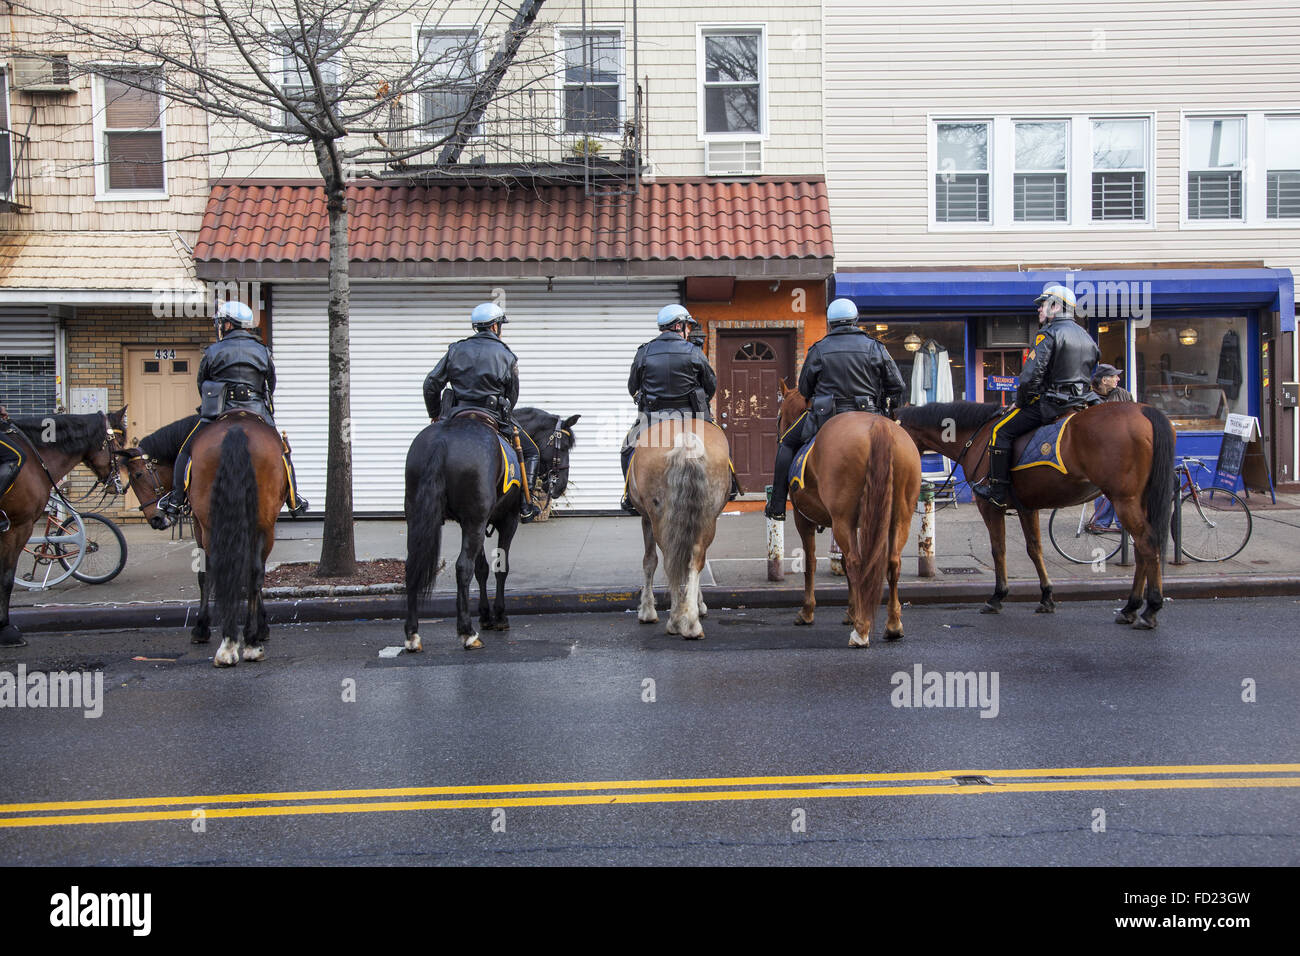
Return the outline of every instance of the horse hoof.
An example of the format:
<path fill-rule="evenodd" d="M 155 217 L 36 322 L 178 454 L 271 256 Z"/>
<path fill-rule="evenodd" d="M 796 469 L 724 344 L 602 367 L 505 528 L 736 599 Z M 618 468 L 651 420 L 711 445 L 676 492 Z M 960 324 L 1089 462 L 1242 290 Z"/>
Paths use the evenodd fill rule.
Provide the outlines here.
<path fill-rule="evenodd" d="M 0 646 L 16 648 L 21 647 L 28 646 L 28 642 L 23 637 L 17 625 L 9 624 L 0 630 Z"/>
<path fill-rule="evenodd" d="M 215 667 L 233 667 L 239 662 L 239 656 L 238 647 L 232 644 L 228 647 L 231 642 L 224 642 L 214 655 L 213 662 Z"/>
<path fill-rule="evenodd" d="M 698 607 L 698 616 L 702 618 L 707 617 L 708 609 L 706 605 L 701 602 Z"/>
<path fill-rule="evenodd" d="M 243 661 L 248 662 L 259 662 L 265 660 L 266 656 L 266 648 L 262 645 L 249 645 L 244 648 L 242 656 Z"/>
<path fill-rule="evenodd" d="M 1142 617 L 1133 622 L 1132 627 L 1139 630 L 1153 630 L 1158 627 L 1158 623 L 1154 618 L 1150 619 Z"/>
<path fill-rule="evenodd" d="M 1127 614 L 1121 611 L 1115 616 L 1115 623 L 1121 625 L 1132 625 L 1136 619 L 1136 615 L 1132 614 Z"/>
<path fill-rule="evenodd" d="M 900 640 L 904 637 L 904 633 L 902 629 L 894 631 L 887 628 L 884 632 L 883 639 L 888 642 Z"/>
<path fill-rule="evenodd" d="M 656 611 L 651 608 L 648 612 L 644 611 L 638 611 L 638 621 L 643 624 L 653 624 L 658 622 L 659 618 Z"/>
<path fill-rule="evenodd" d="M 483 645 L 479 638 L 478 632 L 470 635 L 466 635 L 463 640 L 463 645 L 465 650 L 476 649 L 481 649 Z"/>
<path fill-rule="evenodd" d="M 794 623 L 798 626 L 812 626 L 814 622 L 813 618 L 805 619 L 801 614 L 796 616 Z"/>
<path fill-rule="evenodd" d="M 855 628 L 851 633 L 849 639 L 849 647 L 869 647 L 869 637 L 860 635 Z"/>
<path fill-rule="evenodd" d="M 844 617 L 841 622 L 844 625 L 853 625 L 854 621 L 851 615 L 846 613 Z"/>
<path fill-rule="evenodd" d="M 1055 604 L 1048 605 L 1046 604 L 1041 604 L 1035 609 L 1035 613 L 1042 614 L 1050 614 L 1054 613 L 1056 608 Z"/>
<path fill-rule="evenodd" d="M 1001 607 L 986 603 L 980 610 L 980 614 L 996 614 L 1000 613 Z"/>
<path fill-rule="evenodd" d="M 683 640 L 689 640 L 691 641 L 704 639 L 704 634 L 702 630 L 695 634 L 682 634 Z"/>
<path fill-rule="evenodd" d="M 191 638 L 191 644 L 205 644 L 209 642 L 210 638 L 209 634 L 192 633 Z"/>
<path fill-rule="evenodd" d="M 417 653 L 422 651 L 422 642 L 418 633 L 413 633 L 405 640 L 405 651 L 409 653 Z"/>

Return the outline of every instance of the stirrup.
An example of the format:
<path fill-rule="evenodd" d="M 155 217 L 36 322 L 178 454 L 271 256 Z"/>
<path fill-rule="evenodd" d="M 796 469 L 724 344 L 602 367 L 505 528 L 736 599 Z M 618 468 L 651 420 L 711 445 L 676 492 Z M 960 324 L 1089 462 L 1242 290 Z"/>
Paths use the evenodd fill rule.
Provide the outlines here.
<path fill-rule="evenodd" d="M 999 495 L 995 492 L 992 481 L 980 484 L 971 485 L 972 493 L 992 505 L 1002 510 L 1006 510 L 1009 506 L 1007 493 L 1009 489 L 1006 483 L 998 482 L 1004 494 Z"/>
<path fill-rule="evenodd" d="M 524 524 L 530 523 L 540 516 L 540 510 L 537 505 L 531 502 L 526 502 L 521 508 L 520 521 Z"/>
<path fill-rule="evenodd" d="M 0 510 L 0 533 L 6 532 L 11 528 L 11 523 L 6 513 L 2 510 Z"/>
<path fill-rule="evenodd" d="M 165 495 L 156 502 L 157 509 L 167 516 L 174 518 L 182 516 L 188 508 L 188 501 L 184 498 L 180 498 L 174 490 Z"/>
<path fill-rule="evenodd" d="M 292 517 L 296 518 L 301 516 L 309 510 L 311 504 L 304 498 L 300 496 L 296 497 L 297 503 L 296 507 L 292 507 L 288 508 L 288 514 Z"/>
<path fill-rule="evenodd" d="M 625 512 L 632 515 L 638 515 L 639 513 L 630 501 L 630 497 L 625 494 L 620 501 L 620 508 Z"/>
<path fill-rule="evenodd" d="M 771 520 L 782 521 L 786 521 L 786 503 L 782 502 L 779 513 L 770 501 L 764 510 L 765 517 Z"/>

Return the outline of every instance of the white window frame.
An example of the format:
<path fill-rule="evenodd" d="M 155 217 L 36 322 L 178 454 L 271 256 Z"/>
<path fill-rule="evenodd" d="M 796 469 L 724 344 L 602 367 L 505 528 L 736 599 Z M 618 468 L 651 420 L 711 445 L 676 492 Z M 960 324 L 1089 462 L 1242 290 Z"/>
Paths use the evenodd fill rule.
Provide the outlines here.
<path fill-rule="evenodd" d="M 440 23 L 435 26 L 426 26 L 419 24 L 412 24 L 412 40 L 413 62 L 418 62 L 421 54 L 421 36 L 441 33 L 456 34 L 473 33 L 476 39 L 476 47 L 474 57 L 474 70 L 480 77 L 486 69 L 487 61 L 484 32 L 481 26 L 472 24 L 462 26 Z M 421 91 L 415 98 L 416 104 L 416 116 L 409 121 L 414 128 L 414 137 L 417 142 L 434 142 L 438 137 L 431 136 L 426 130 L 424 120 L 424 95 Z M 481 139 L 482 121 L 479 126 L 472 131 L 467 141 L 472 143 Z"/>
<path fill-rule="evenodd" d="M 0 66 L 0 83 L 3 87 L 3 98 L 4 114 L 7 120 L 5 128 L 8 132 L 2 134 L 8 139 L 9 165 L 9 187 L 7 191 L 0 191 L 0 201 L 13 202 L 16 189 L 16 171 L 15 142 L 10 134 L 13 130 L 13 120 L 11 111 L 10 84 L 10 73 L 8 69 Z"/>
<path fill-rule="evenodd" d="M 701 22 L 696 24 L 697 66 L 695 81 L 697 101 L 697 137 L 700 142 L 719 141 L 735 142 L 739 141 L 766 142 L 770 136 L 769 107 L 769 77 L 767 43 L 767 23 L 754 23 Z M 711 35 L 754 33 L 758 34 L 759 132 L 706 132 L 705 62 L 705 38 Z"/>
<path fill-rule="evenodd" d="M 286 62 L 291 55 L 291 45 L 280 40 L 279 48 L 270 54 L 268 66 L 270 75 L 277 78 L 279 92 L 285 93 L 286 81 L 290 71 L 286 69 Z M 333 65 L 337 72 L 335 85 L 340 86 L 344 83 L 343 70 L 344 64 L 341 59 L 331 58 L 324 63 Z M 282 107 L 273 107 L 279 110 L 283 124 L 287 126 L 294 121 L 292 114 Z M 297 137 L 305 135 L 302 131 L 280 134 L 287 137 Z M 338 29 L 330 24 L 325 24 L 322 29 L 329 31 Z M 289 34 L 291 30 L 277 31 L 277 34 Z"/>
<path fill-rule="evenodd" d="M 618 77 L 618 122 L 616 131 L 569 132 L 564 129 L 567 124 L 565 97 L 566 82 L 565 78 L 566 38 L 584 33 L 581 25 L 562 25 L 555 29 L 555 51 L 556 61 L 555 82 L 556 122 L 558 138 L 565 144 L 574 144 L 586 139 L 596 142 L 621 145 L 623 138 L 623 130 L 627 120 L 627 71 L 626 38 L 622 23 L 588 23 L 585 32 L 589 34 L 613 33 L 618 35 L 617 47 L 619 56 Z"/>
<path fill-rule="evenodd" d="M 1049 228 L 1069 225 L 1073 216 L 1072 192 L 1074 173 L 1072 166 L 1071 144 L 1073 139 L 1072 124 L 1068 118 L 1013 117 L 1010 124 L 1011 144 L 1011 181 L 1012 221 L 1018 225 L 1036 226 L 1040 228 Z M 1060 220 L 1016 220 L 1014 207 L 1015 187 L 1015 177 L 1022 174 L 1027 175 L 1064 175 L 1066 184 L 1065 207 L 1065 218 Z M 1063 124 L 1065 137 L 1065 164 L 1063 169 L 1020 169 L 1015 156 L 1015 134 L 1017 124 L 1050 124 Z"/>
<path fill-rule="evenodd" d="M 169 198 L 168 182 L 167 139 L 166 117 L 167 107 L 165 72 L 161 63 L 145 62 L 141 63 L 97 63 L 93 65 L 100 70 L 114 69 L 136 71 L 157 71 L 159 75 L 159 126 L 162 142 L 162 176 L 163 188 L 159 190 L 109 190 L 107 157 L 105 153 L 106 114 L 107 104 L 104 88 L 105 77 L 99 71 L 92 75 L 92 133 L 95 174 L 95 202 L 126 202 L 164 200 Z"/>
<path fill-rule="evenodd" d="M 1236 112 L 1183 110 L 1180 115 L 1180 228 L 1188 230 L 1221 230 L 1300 229 L 1300 218 L 1272 219 L 1267 218 L 1267 131 L 1269 119 L 1300 119 L 1300 111 L 1270 110 Z M 1242 184 L 1243 196 L 1242 202 L 1243 214 L 1242 219 L 1189 220 L 1187 206 L 1187 180 L 1190 151 L 1188 144 L 1189 119 L 1243 118 L 1245 122 Z"/>
<path fill-rule="evenodd" d="M 1155 230 L 1156 194 L 1154 112 L 1060 114 L 1024 112 L 1002 114 L 946 112 L 927 114 L 927 139 L 926 192 L 928 230 L 932 232 L 1016 233 Z M 1143 120 L 1146 124 L 1144 170 L 1146 178 L 1146 216 L 1140 220 L 1092 220 L 1092 186 L 1093 160 L 1092 123 L 1099 120 Z M 969 123 L 988 122 L 991 128 L 989 148 L 990 178 L 990 222 L 943 222 L 936 219 L 937 125 L 945 123 Z M 1019 122 L 1065 122 L 1067 141 L 1067 221 L 1014 221 L 1015 140 L 1014 125 Z"/>

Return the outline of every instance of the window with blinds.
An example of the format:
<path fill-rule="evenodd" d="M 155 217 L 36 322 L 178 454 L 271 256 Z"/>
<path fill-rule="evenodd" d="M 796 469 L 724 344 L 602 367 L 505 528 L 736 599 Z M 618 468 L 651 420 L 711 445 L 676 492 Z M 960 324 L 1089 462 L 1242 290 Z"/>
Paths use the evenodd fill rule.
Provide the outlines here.
<path fill-rule="evenodd" d="M 1266 125 L 1266 215 L 1268 219 L 1291 219 L 1300 218 L 1300 117 L 1268 117 Z"/>
<path fill-rule="evenodd" d="M 1091 122 L 1092 144 L 1092 221 L 1145 221 L 1147 217 L 1148 120 L 1144 118 L 1095 120 Z"/>
<path fill-rule="evenodd" d="M 1064 121 L 1015 122 L 1015 171 L 1013 181 L 1013 215 L 1016 222 L 1068 222 L 1067 162 L 1068 150 L 1068 123 Z"/>
<path fill-rule="evenodd" d="M 13 191 L 13 159 L 12 138 L 10 134 L 9 106 L 8 99 L 9 80 L 7 72 L 0 70 L 0 199 L 10 199 Z"/>
<path fill-rule="evenodd" d="M 622 34 L 617 31 L 578 31 L 562 34 L 563 120 L 565 133 L 617 133 L 621 131 L 623 73 L 622 68 L 623 49 Z"/>
<path fill-rule="evenodd" d="M 432 139 L 441 140 L 451 136 L 470 108 L 477 83 L 479 51 L 478 32 L 473 30 L 433 30 L 420 32 L 420 58 L 428 67 L 427 80 L 421 94 L 421 121 L 425 134 Z"/>
<path fill-rule="evenodd" d="M 1241 220 L 1243 216 L 1243 177 L 1245 142 L 1245 119 L 1239 118 L 1189 118 L 1187 123 L 1187 220 Z"/>
<path fill-rule="evenodd" d="M 990 187 L 989 154 L 990 124 L 986 122 L 962 123 L 937 123 L 936 128 L 935 216 L 936 222 L 990 222 Z"/>
<path fill-rule="evenodd" d="M 280 33 L 282 45 L 280 59 L 281 87 L 286 99 L 293 103 L 298 112 L 313 119 L 321 115 L 325 108 L 322 103 L 333 105 L 339 99 L 341 70 L 339 50 L 331 50 L 330 45 L 337 42 L 338 33 L 318 26 L 308 31 L 306 39 L 295 33 Z M 306 128 L 294 113 L 286 109 L 283 113 L 283 122 L 289 133 L 302 133 Z M 311 68 L 314 64 L 321 81 L 319 91 L 312 77 Z"/>
<path fill-rule="evenodd" d="M 165 190 L 165 149 L 161 92 L 162 78 L 158 70 L 137 70 L 101 78 L 104 107 L 101 114 L 105 192 L 161 192 Z"/>

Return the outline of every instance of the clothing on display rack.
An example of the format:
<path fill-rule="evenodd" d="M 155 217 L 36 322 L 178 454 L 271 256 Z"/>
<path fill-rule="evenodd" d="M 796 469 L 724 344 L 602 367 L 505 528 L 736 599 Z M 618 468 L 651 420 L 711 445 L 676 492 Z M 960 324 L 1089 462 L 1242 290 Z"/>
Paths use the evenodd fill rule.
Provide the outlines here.
<path fill-rule="evenodd" d="M 914 355 L 911 382 L 910 404 L 918 406 L 938 402 L 953 402 L 953 392 L 950 360 L 948 350 L 933 339 L 927 339 Z"/>

